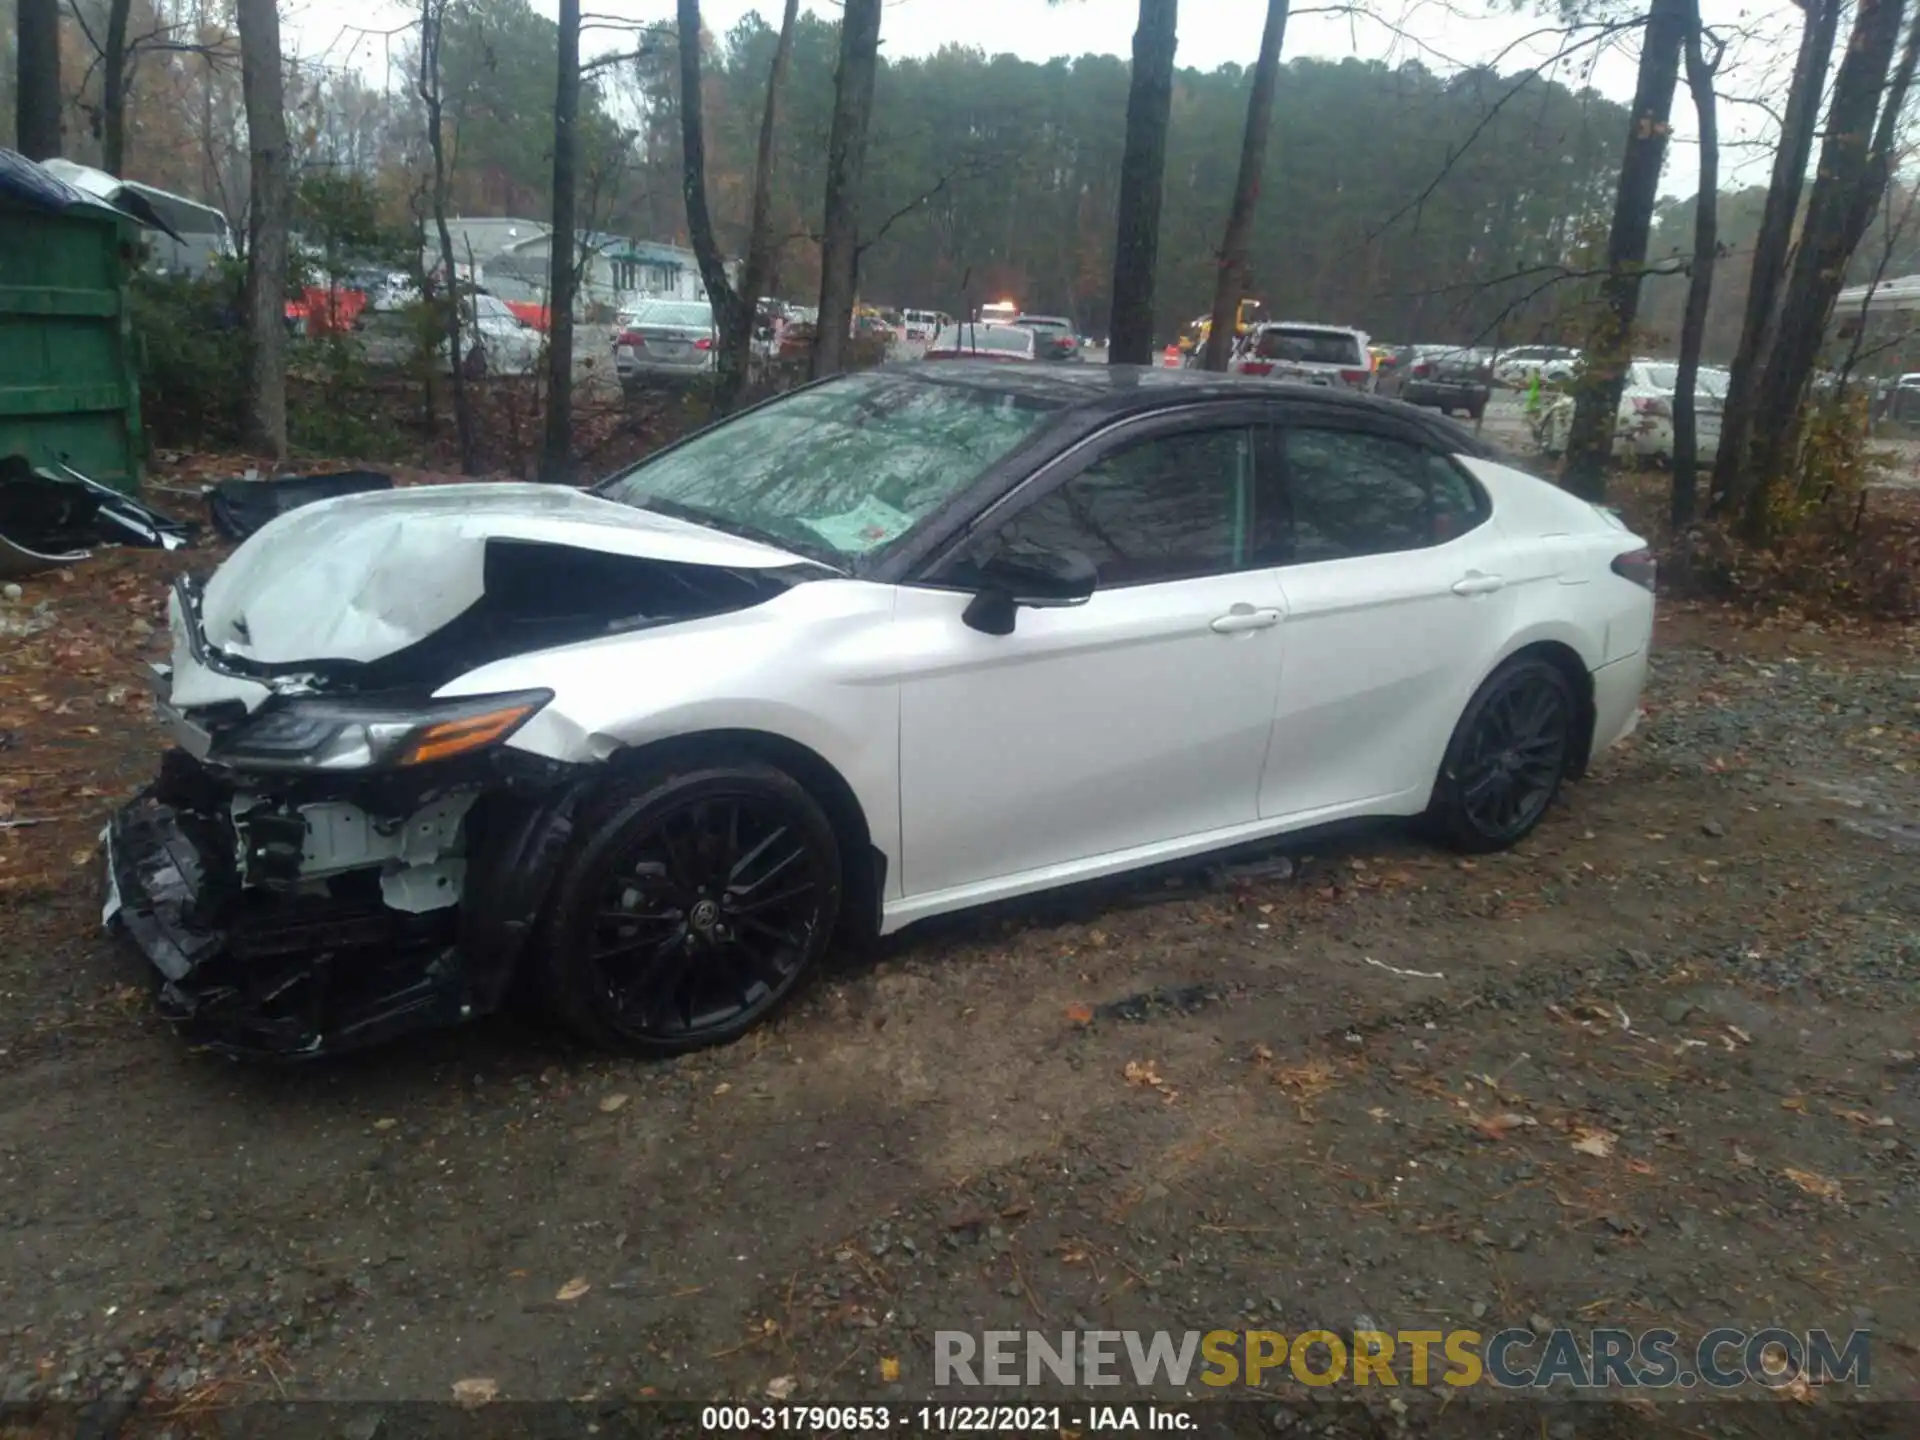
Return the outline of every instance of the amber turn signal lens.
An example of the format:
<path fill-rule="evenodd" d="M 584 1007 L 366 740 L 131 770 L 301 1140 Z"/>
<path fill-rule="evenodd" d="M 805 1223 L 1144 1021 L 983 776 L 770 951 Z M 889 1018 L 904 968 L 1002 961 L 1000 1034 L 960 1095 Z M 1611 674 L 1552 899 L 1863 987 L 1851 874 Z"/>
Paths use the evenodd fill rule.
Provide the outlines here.
<path fill-rule="evenodd" d="M 540 707 L 536 704 L 523 703 L 476 715 L 433 724 L 420 731 L 400 754 L 396 763 L 403 766 L 439 761 L 484 748 L 502 739 Z"/>

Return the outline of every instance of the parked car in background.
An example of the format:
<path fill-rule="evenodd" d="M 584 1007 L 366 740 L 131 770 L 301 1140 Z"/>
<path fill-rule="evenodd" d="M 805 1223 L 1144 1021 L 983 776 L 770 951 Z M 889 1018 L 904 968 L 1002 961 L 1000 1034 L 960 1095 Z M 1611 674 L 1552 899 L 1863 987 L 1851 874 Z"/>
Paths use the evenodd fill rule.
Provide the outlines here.
<path fill-rule="evenodd" d="M 1614 452 L 1642 463 L 1671 464 L 1674 455 L 1673 404 L 1679 369 L 1673 362 L 1641 359 L 1630 363 L 1616 419 Z M 1725 369 L 1702 367 L 1698 372 L 1695 390 L 1697 459 L 1710 460 L 1717 455 L 1724 403 L 1731 376 Z M 1575 406 L 1574 396 L 1558 395 L 1548 404 L 1538 425 L 1542 448 L 1550 455 L 1564 455 L 1568 443 Z"/>
<path fill-rule="evenodd" d="M 903 312 L 903 338 L 908 341 L 929 341 L 940 328 L 952 323 L 951 318 L 942 312 L 918 309 L 908 309 Z"/>
<path fill-rule="evenodd" d="M 1463 427 L 1372 398 L 1172 369 L 950 363 L 843 373 L 735 414 L 587 490 L 530 483 L 405 487 L 290 510 L 251 536 L 206 581 L 180 576 L 170 599 L 171 662 L 152 676 L 171 739 L 153 784 L 115 810 L 105 835 L 105 914 L 152 962 L 162 1008 L 193 1037 L 226 1049 L 301 1058 L 465 1021 L 538 993 L 589 1043 L 661 1055 L 735 1039 L 770 1016 L 835 945 L 939 915 L 1367 816 L 1418 817 L 1428 833 L 1462 852 L 1502 851 L 1526 838 L 1567 781 L 1636 725 L 1654 614 L 1654 565 L 1643 542 L 1609 512 L 1501 463 Z"/>
<path fill-rule="evenodd" d="M 1459 411 L 1477 421 L 1482 418 L 1490 396 L 1492 366 L 1488 357 L 1469 348 L 1439 350 L 1415 355 L 1403 367 L 1399 378 L 1398 397 L 1407 403 L 1448 414 Z"/>
<path fill-rule="evenodd" d="M 524 375 L 536 371 L 544 342 L 539 331 L 526 323 L 501 299 L 488 293 L 463 292 L 461 305 L 466 312 L 462 338 L 466 351 L 462 361 L 463 373 L 472 379 L 487 375 Z M 441 364 L 448 366 L 447 348 L 444 341 L 440 348 Z"/>
<path fill-rule="evenodd" d="M 1062 317 L 1022 314 L 1012 323 L 1035 332 L 1038 358 L 1051 361 L 1078 360 L 1080 346 L 1071 321 Z"/>
<path fill-rule="evenodd" d="M 1492 379 L 1508 388 L 1526 388 L 1537 374 L 1543 384 L 1563 383 L 1572 380 L 1582 353 L 1577 348 L 1543 345 L 1511 348 L 1499 352 L 1493 361 Z"/>
<path fill-rule="evenodd" d="M 615 369 L 623 388 L 631 390 L 647 382 L 696 379 L 711 373 L 715 369 L 717 340 L 711 303 L 703 300 L 645 300 L 623 314 L 615 343 Z"/>
<path fill-rule="evenodd" d="M 1228 367 L 1233 373 L 1370 392 L 1375 386 L 1375 375 L 1365 333 L 1356 329 L 1298 322 L 1273 322 L 1254 326 Z"/>
<path fill-rule="evenodd" d="M 934 335 L 922 357 L 928 361 L 968 358 L 1004 361 L 1036 360 L 1040 357 L 1038 332 L 1032 328 L 1008 322 L 980 321 L 954 324 L 944 327 Z"/>

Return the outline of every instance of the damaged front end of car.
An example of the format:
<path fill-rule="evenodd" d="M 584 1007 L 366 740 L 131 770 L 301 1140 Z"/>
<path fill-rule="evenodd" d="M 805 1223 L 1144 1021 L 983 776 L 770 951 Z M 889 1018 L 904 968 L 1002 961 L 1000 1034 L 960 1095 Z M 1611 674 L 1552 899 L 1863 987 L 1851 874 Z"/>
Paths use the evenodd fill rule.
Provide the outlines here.
<path fill-rule="evenodd" d="M 296 1059 L 338 1052 L 498 1010 L 533 935 L 582 797 L 604 770 L 604 755 L 547 755 L 507 743 L 554 700 L 549 690 L 444 697 L 450 683 L 492 660 L 755 604 L 791 584 L 791 577 L 520 542 L 493 535 L 460 583 L 416 567 L 403 626 L 394 603 L 354 608 L 377 585 L 397 593 L 388 568 L 316 600 L 311 622 L 343 649 L 380 627 L 359 659 L 300 662 L 247 642 L 249 615 L 213 582 L 178 581 L 169 605 L 172 663 L 151 668 L 158 713 L 173 738 L 155 781 L 115 813 L 104 832 L 107 925 L 128 935 L 157 972 L 160 1008 L 192 1039 L 232 1053 Z M 286 641 L 292 614 L 282 576 L 247 593 L 247 611 L 276 618 L 272 639 Z"/>
<path fill-rule="evenodd" d="M 265 685 L 270 696 L 250 712 L 238 701 L 186 711 L 172 699 L 176 666 L 155 668 L 156 704 L 176 739 L 154 783 L 112 816 L 105 835 L 108 888 L 105 920 L 121 926 L 158 971 L 161 1010 L 196 1040 L 237 1052 L 293 1058 L 355 1048 L 420 1028 L 454 1023 L 499 1007 L 564 844 L 579 768 L 504 748 L 503 742 L 552 698 L 542 691 L 441 702 L 394 692 L 342 697 L 316 692 L 313 678 L 264 675 L 221 664 L 196 642 L 186 663 L 245 686 Z M 195 590 L 184 583 L 174 597 L 175 626 L 198 640 Z"/>

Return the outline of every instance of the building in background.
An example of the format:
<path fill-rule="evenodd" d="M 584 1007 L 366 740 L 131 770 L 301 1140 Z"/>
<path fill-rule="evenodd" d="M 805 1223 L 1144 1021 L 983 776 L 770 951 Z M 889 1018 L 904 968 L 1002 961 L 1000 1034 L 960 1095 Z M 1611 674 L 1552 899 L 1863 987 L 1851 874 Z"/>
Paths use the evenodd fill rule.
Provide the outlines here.
<path fill-rule="evenodd" d="M 681 247 L 602 232 L 579 232 L 576 239 L 585 257 L 575 314 L 581 319 L 610 321 L 623 309 L 646 298 L 706 299 L 706 292 L 694 253 Z M 515 218 L 463 217 L 448 220 L 458 266 L 464 270 L 471 263 L 475 282 L 507 302 L 545 304 L 551 255 L 551 228 L 542 222 Z M 437 267 L 437 246 L 428 246 L 428 269 Z M 728 262 L 729 275 L 737 278 L 738 262 Z"/>

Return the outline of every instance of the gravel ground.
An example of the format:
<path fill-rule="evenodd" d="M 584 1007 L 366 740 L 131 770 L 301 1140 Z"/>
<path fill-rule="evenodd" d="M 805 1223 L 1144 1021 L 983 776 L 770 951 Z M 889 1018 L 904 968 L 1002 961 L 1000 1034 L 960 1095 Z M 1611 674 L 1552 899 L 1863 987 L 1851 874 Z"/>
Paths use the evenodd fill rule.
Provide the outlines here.
<path fill-rule="evenodd" d="M 0 1398 L 140 1396 L 188 1417 L 251 1398 L 445 1399 L 459 1380 L 489 1380 L 501 1397 L 920 1398 L 930 1393 L 935 1328 L 1476 1328 L 1545 1325 L 1871 1327 L 1874 1395 L 1920 1397 L 1916 1231 L 1920 938 L 1920 663 L 1913 634 L 1748 626 L 1714 610 L 1668 607 L 1644 722 L 1516 853 L 1463 862 L 1384 827 L 1294 845 L 1289 876 L 1201 870 L 922 926 L 838 967 L 771 1027 L 728 1049 L 659 1065 L 581 1054 L 532 1017 L 509 1017 L 325 1066 L 270 1072 L 193 1054 L 151 1016 L 138 963 L 99 936 L 93 838 L 101 812 L 152 768 L 156 736 L 126 671 L 154 643 L 163 557 L 120 554 L 26 587 L 0 667 L 0 819 L 45 821 L 0 836 Z"/>

